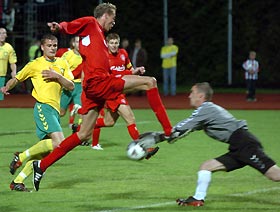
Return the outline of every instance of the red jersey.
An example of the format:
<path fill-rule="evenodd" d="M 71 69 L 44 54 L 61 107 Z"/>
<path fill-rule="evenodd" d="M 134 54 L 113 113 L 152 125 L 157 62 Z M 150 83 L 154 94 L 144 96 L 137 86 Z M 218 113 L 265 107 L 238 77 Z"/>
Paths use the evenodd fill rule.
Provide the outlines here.
<path fill-rule="evenodd" d="M 127 52 L 125 49 L 118 49 L 118 52 L 114 54 L 110 53 L 109 54 L 110 73 L 118 77 L 120 77 L 124 75 L 130 75 L 132 74 L 131 67 L 132 69 L 132 65 Z"/>
<path fill-rule="evenodd" d="M 108 52 L 108 48 L 105 40 L 104 31 L 101 25 L 97 22 L 96 18 L 91 16 L 79 18 L 70 22 L 61 22 L 60 24 L 62 32 L 69 34 L 77 35 L 80 37 L 79 46 L 79 51 L 83 59 L 84 65 L 84 73 L 85 75 L 84 80 L 86 81 L 91 78 L 97 75 L 101 75 L 105 76 L 110 74 L 109 72 L 110 68 L 109 67 Z"/>

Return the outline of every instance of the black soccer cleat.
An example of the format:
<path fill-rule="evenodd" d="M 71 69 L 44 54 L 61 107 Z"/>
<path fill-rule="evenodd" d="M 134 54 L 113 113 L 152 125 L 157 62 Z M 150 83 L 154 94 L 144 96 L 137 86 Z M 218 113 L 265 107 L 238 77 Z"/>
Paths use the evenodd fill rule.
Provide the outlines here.
<path fill-rule="evenodd" d="M 39 165 L 39 161 L 33 161 L 33 184 L 36 191 L 40 190 L 39 189 L 40 182 L 44 174 L 44 172 L 40 169 Z"/>
<path fill-rule="evenodd" d="M 10 189 L 16 191 L 26 192 L 30 192 L 30 190 L 25 187 L 24 183 L 15 183 L 13 180 L 10 185 Z"/>
<path fill-rule="evenodd" d="M 149 159 L 158 152 L 159 148 L 160 147 L 156 147 L 154 148 L 148 148 L 147 151 L 148 152 L 145 158 L 146 159 L 148 160 Z"/>
<path fill-rule="evenodd" d="M 77 124 L 73 124 L 71 128 L 72 128 L 72 134 L 76 133 L 77 132 L 78 132 L 79 125 Z"/>
<path fill-rule="evenodd" d="M 19 158 L 19 154 L 20 154 L 19 152 L 15 152 L 14 155 L 14 159 L 13 157 L 12 163 L 11 161 L 9 168 L 10 166 L 10 172 L 13 176 L 14 175 L 16 171 L 22 164 L 22 163 Z"/>
<path fill-rule="evenodd" d="M 191 196 L 186 199 L 177 199 L 176 202 L 178 205 L 183 206 L 190 206 L 199 207 L 204 205 L 204 200 L 198 200 Z"/>
<path fill-rule="evenodd" d="M 87 141 L 83 141 L 80 145 L 81 146 L 89 146 L 91 144 Z"/>

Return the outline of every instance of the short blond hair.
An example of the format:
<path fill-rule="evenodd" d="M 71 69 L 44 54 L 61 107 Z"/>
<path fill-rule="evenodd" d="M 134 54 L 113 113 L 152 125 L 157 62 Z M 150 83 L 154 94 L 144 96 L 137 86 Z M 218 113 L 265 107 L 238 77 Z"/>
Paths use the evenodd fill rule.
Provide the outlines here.
<path fill-rule="evenodd" d="M 213 96 L 214 91 L 213 90 L 209 83 L 207 82 L 203 82 L 201 83 L 196 83 L 195 86 L 197 89 L 199 93 L 203 93 L 205 96 L 205 100 L 207 101 L 211 101 Z"/>
<path fill-rule="evenodd" d="M 104 14 L 106 13 L 110 15 L 114 14 L 114 13 L 116 10 L 117 9 L 116 6 L 110 3 L 102 3 L 98 5 L 94 10 L 94 16 L 95 18 L 99 18 Z"/>

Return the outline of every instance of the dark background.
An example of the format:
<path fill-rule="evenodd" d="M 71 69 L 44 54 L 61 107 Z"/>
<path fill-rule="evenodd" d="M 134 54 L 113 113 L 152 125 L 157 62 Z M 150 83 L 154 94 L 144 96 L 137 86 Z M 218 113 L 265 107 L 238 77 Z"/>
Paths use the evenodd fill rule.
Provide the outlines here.
<path fill-rule="evenodd" d="M 241 66 L 246 59 L 250 50 L 255 50 L 260 64 L 260 76 L 257 87 L 272 88 L 280 87 L 279 61 L 280 19 L 280 1 L 272 0 L 233 0 L 233 38 L 232 67 L 233 74 L 231 86 L 227 86 L 227 44 L 228 22 L 228 0 L 168 0 L 168 12 L 169 36 L 174 37 L 176 43 L 179 47 L 177 79 L 179 85 L 190 85 L 198 81 L 207 81 L 216 87 L 244 87 L 244 72 Z M 130 46 L 133 47 L 134 40 L 138 38 L 142 39 L 142 46 L 148 51 L 148 58 L 147 75 L 155 76 L 160 83 L 162 79 L 161 68 L 160 49 L 163 44 L 163 0 L 111 0 L 110 3 L 117 5 L 117 13 L 116 24 L 111 32 L 116 32 L 130 40 Z M 30 1 L 13 1 L 17 7 L 14 30 L 10 34 L 9 41 L 14 44 L 19 60 L 19 64 L 24 65 L 27 61 L 26 53 L 31 39 L 26 37 L 26 25 L 30 24 L 26 18 L 26 4 L 36 4 L 36 24 L 34 24 L 34 36 L 39 37 L 48 31 L 46 21 L 68 21 L 83 16 L 92 15 L 94 9 L 100 1 L 80 0 L 75 1 L 57 0 L 45 0 L 45 3 L 38 3 Z M 61 48 L 66 47 L 68 43 L 68 36 L 58 35 Z"/>

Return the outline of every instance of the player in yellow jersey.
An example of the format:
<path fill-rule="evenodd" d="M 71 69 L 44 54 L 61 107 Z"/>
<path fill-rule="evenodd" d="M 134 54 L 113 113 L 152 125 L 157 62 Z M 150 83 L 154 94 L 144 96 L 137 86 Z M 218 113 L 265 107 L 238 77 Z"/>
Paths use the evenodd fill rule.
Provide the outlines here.
<path fill-rule="evenodd" d="M 81 84 L 82 66 L 82 58 L 79 52 L 79 38 L 80 37 L 76 36 L 71 39 L 71 45 L 74 47 L 70 50 L 65 52 L 62 56 L 68 63 L 71 71 L 74 76 L 74 81 L 75 87 L 73 91 L 71 91 L 64 89 L 62 91 L 60 106 L 61 106 L 60 111 L 60 116 L 65 116 L 67 109 L 72 102 L 74 105 L 73 109 L 70 113 L 70 117 L 74 119 L 78 109 L 81 108 L 81 98 L 82 88 Z M 72 128 L 72 124 L 69 123 L 69 127 Z M 79 125 L 81 121 L 81 117 L 79 120 Z"/>
<path fill-rule="evenodd" d="M 17 65 L 16 67 L 17 58 L 16 54 L 13 48 L 10 44 L 6 42 L 7 34 L 7 32 L 5 28 L 0 28 L 0 87 L 2 87 L 4 86 L 8 68 L 8 62 L 10 65 L 11 73 L 11 77 L 15 77 L 16 73 Z M 0 92 L 0 101 L 5 99 L 3 93 Z"/>
<path fill-rule="evenodd" d="M 175 40 L 171 37 L 169 37 L 165 46 L 164 45 L 161 49 L 160 55 L 162 60 L 163 84 L 163 91 L 165 96 L 167 96 L 170 91 L 171 96 L 175 96 L 176 94 L 176 83 L 177 63 L 177 57 L 179 49 L 178 46 L 173 44 Z"/>
<path fill-rule="evenodd" d="M 64 138 L 64 137 L 60 123 L 60 102 L 62 87 L 69 90 L 74 90 L 73 76 L 68 64 L 64 59 L 55 57 L 57 49 L 57 38 L 52 35 L 44 35 L 41 41 L 41 48 L 44 55 L 30 62 L 21 70 L 17 73 L 15 77 L 9 80 L 5 86 L 1 88 L 2 93 L 7 95 L 12 88 L 18 83 L 30 78 L 34 87 L 32 91 L 32 95 L 36 100 L 34 108 L 34 117 L 36 124 L 36 133 L 40 140 L 38 143 L 21 153 L 16 152 L 10 166 L 10 171 L 13 175 L 17 169 L 21 166 L 23 162 L 27 161 L 25 166 L 16 178 L 11 182 L 10 186 L 11 190 L 22 191 L 29 191 L 25 186 L 23 182 L 32 172 L 32 168 L 31 164 L 34 159 L 41 158 L 51 152 Z"/>

